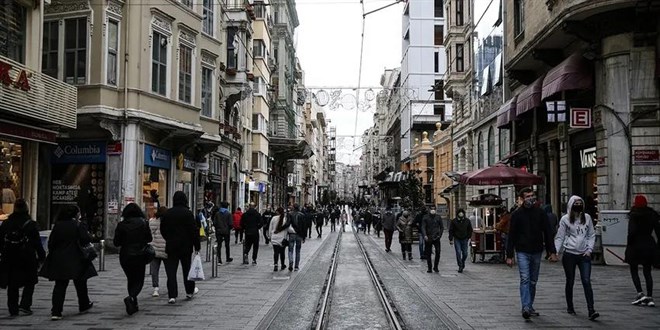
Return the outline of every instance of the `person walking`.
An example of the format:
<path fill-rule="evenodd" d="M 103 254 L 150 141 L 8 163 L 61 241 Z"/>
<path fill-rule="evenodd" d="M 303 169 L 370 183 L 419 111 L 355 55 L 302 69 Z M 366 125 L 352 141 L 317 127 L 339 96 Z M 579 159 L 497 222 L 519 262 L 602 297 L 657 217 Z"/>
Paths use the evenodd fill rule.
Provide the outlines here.
<path fill-rule="evenodd" d="M 523 206 L 514 212 L 511 218 L 506 253 L 507 257 L 506 262 L 509 267 L 513 266 L 514 249 L 519 270 L 520 280 L 520 293 L 523 318 L 529 319 L 531 315 L 538 315 L 533 306 L 540 267 L 540 262 L 545 242 L 545 249 L 550 256 L 549 259 L 552 263 L 557 261 L 557 257 L 551 230 L 546 213 L 537 206 L 535 192 L 530 188 L 523 188 L 519 194 L 523 201 Z"/>
<path fill-rule="evenodd" d="M 276 215 L 276 214 L 272 209 L 270 205 L 268 205 L 265 210 L 262 214 L 262 222 L 263 220 L 262 227 L 263 236 L 266 244 L 267 246 L 270 242 L 270 240 L 268 231 L 270 227 L 270 223 L 274 215 Z"/>
<path fill-rule="evenodd" d="M 89 300 L 87 280 L 98 275 L 91 261 L 84 259 L 80 247 L 91 243 L 91 238 L 85 224 L 80 221 L 80 209 L 75 205 L 67 205 L 61 213 L 51 232 L 48 242 L 48 254 L 39 275 L 55 282 L 52 295 L 51 320 L 61 320 L 66 292 L 70 281 L 72 279 L 77 293 L 79 313 L 85 313 L 93 307 L 93 302 Z"/>
<path fill-rule="evenodd" d="M 391 247 L 393 234 L 397 223 L 397 220 L 395 216 L 390 207 L 388 207 L 382 219 L 382 226 L 385 238 L 385 252 L 391 252 Z"/>
<path fill-rule="evenodd" d="M 18 316 L 19 312 L 25 315 L 32 315 L 32 299 L 35 287 L 38 281 L 38 271 L 39 263 L 43 261 L 46 255 L 41 242 L 37 223 L 30 218 L 28 206 L 24 199 L 17 199 L 13 205 L 13 211 L 0 227 L 0 270 L 0 278 L 7 281 L 0 283 L 0 287 L 7 288 L 7 304 L 10 316 Z M 19 288 L 23 289 L 19 305 Z"/>
<path fill-rule="evenodd" d="M 176 191 L 173 197 L 173 207 L 168 210 L 163 216 L 161 220 L 161 232 L 166 244 L 166 252 L 168 257 L 165 261 L 165 266 L 167 277 L 167 281 L 169 304 L 174 304 L 178 295 L 178 286 L 176 278 L 179 264 L 181 264 L 184 285 L 186 293 L 186 298 L 190 300 L 198 290 L 195 286 L 195 281 L 188 281 L 188 274 L 190 270 L 193 250 L 198 254 L 201 248 L 199 237 L 199 229 L 194 215 L 190 210 L 188 206 L 188 199 L 184 192 Z"/>
<path fill-rule="evenodd" d="M 421 230 L 422 220 L 427 214 L 428 212 L 427 208 L 424 205 L 416 215 L 415 214 L 414 221 L 414 227 L 416 227 L 418 231 L 418 244 L 420 256 L 420 259 L 425 259 L 425 244 Z"/>
<path fill-rule="evenodd" d="M 339 221 L 340 214 L 338 209 L 334 209 L 330 214 L 330 218 L 331 232 L 335 232 L 336 230 L 336 226 L 338 219 Z"/>
<path fill-rule="evenodd" d="M 274 252 L 274 271 L 278 272 L 278 260 L 281 264 L 280 268 L 282 271 L 286 269 L 285 260 L 285 250 L 288 243 L 288 230 L 287 232 L 288 227 L 285 218 L 284 209 L 280 206 L 277 210 L 275 215 L 269 225 L 269 228 L 264 229 L 269 233 L 269 237 L 272 243 Z"/>
<path fill-rule="evenodd" d="M 218 264 L 222 264 L 222 257 L 221 251 L 223 242 L 224 242 L 226 254 L 226 262 L 228 263 L 233 261 L 233 258 L 230 257 L 230 242 L 231 238 L 230 232 L 232 228 L 233 224 L 233 219 L 231 214 L 229 211 L 229 206 L 228 202 L 224 201 L 220 203 L 220 207 L 218 211 L 215 215 L 213 219 L 213 223 L 215 231 L 217 244 L 217 252 Z"/>
<path fill-rule="evenodd" d="M 572 315 L 576 315 L 573 303 L 573 290 L 576 265 L 580 271 L 580 276 L 584 291 L 588 309 L 588 316 L 590 320 L 595 320 L 600 314 L 594 310 L 594 300 L 590 277 L 591 273 L 591 254 L 593 250 L 595 242 L 595 232 L 590 215 L 585 213 L 585 204 L 583 199 L 577 196 L 572 196 L 569 200 L 568 205 L 567 214 L 562 217 L 559 224 L 559 229 L 555 237 L 555 250 L 559 252 L 563 251 L 561 259 L 566 278 L 565 291 L 565 296 L 567 304 L 567 312 Z"/>
<path fill-rule="evenodd" d="M 245 233 L 245 239 L 243 249 L 243 264 L 249 264 L 248 259 L 248 255 L 252 249 L 252 264 L 256 266 L 259 247 L 259 230 L 262 224 L 261 214 L 256 209 L 256 203 L 251 202 L 247 211 L 242 216 L 240 225 Z"/>
<path fill-rule="evenodd" d="M 298 271 L 299 269 L 300 256 L 301 246 L 305 241 L 307 229 L 305 223 L 304 214 L 300 212 L 300 208 L 298 204 L 293 204 L 293 211 L 288 214 L 287 221 L 285 227 L 291 227 L 292 230 L 289 234 L 288 258 L 289 262 L 289 271 L 293 270 Z M 294 258 L 294 250 L 295 252 L 295 261 Z"/>
<path fill-rule="evenodd" d="M 441 240 L 444 230 L 443 218 L 437 213 L 435 207 L 431 207 L 429 213 L 423 217 L 421 225 L 421 232 L 424 239 L 426 248 L 425 249 L 427 264 L 427 273 L 431 273 L 432 271 L 439 272 L 439 264 L 441 253 Z M 431 256 L 433 248 L 435 251 L 435 255 L 432 269 Z"/>
<path fill-rule="evenodd" d="M 454 245 L 457 263 L 459 268 L 457 272 L 462 273 L 465 267 L 465 262 L 468 256 L 468 240 L 472 237 L 473 228 L 470 220 L 465 217 L 465 211 L 462 209 L 458 209 L 457 217 L 450 221 L 449 225 L 448 234 L 450 245 Z"/>
<path fill-rule="evenodd" d="M 233 226 L 235 238 L 235 244 L 239 244 L 239 235 L 240 237 L 240 242 L 242 245 L 243 241 L 244 230 L 240 227 L 241 220 L 243 213 L 240 207 L 238 207 L 233 214 Z"/>
<path fill-rule="evenodd" d="M 406 260 L 406 252 L 408 256 L 408 260 L 413 260 L 412 253 L 413 233 L 413 220 L 410 216 L 409 211 L 405 210 L 402 214 L 397 223 L 397 229 L 399 232 L 399 241 L 401 245 L 403 260 Z"/>
<path fill-rule="evenodd" d="M 652 265 L 657 263 L 660 258 L 660 239 L 654 240 L 652 233 L 655 232 L 656 238 L 660 238 L 660 215 L 654 210 L 647 205 L 647 198 L 643 195 L 637 195 L 634 199 L 634 203 L 629 214 L 629 219 L 627 241 L 627 246 L 625 252 L 625 262 L 629 264 L 632 280 L 636 290 L 637 294 L 632 303 L 634 305 L 638 305 L 654 307 L 653 290 Z M 645 279 L 647 292 L 643 293 L 639 273 L 639 267 L 641 264 L 643 268 L 643 274 Z"/>
<path fill-rule="evenodd" d="M 316 211 L 311 207 L 313 206 L 309 205 L 306 208 L 304 219 L 305 223 L 306 233 L 305 237 L 310 238 L 311 238 L 312 234 L 312 229 L 314 222 Z"/>
<path fill-rule="evenodd" d="M 380 236 L 382 229 L 382 215 L 380 211 L 381 210 L 376 210 L 373 214 L 373 226 L 378 238 L 380 238 Z"/>
<path fill-rule="evenodd" d="M 316 213 L 315 218 L 315 224 L 317 236 L 317 238 L 322 238 L 322 234 L 323 230 L 322 229 L 325 222 L 325 218 L 324 213 L 323 211 L 320 211 Z"/>
<path fill-rule="evenodd" d="M 152 237 L 151 245 L 154 249 L 155 253 L 155 257 L 150 264 L 150 271 L 152 279 L 152 284 L 153 290 L 152 297 L 159 297 L 159 275 L 161 264 L 167 259 L 167 255 L 165 251 L 166 247 L 165 241 L 160 231 L 161 219 L 163 215 L 167 212 L 167 208 L 163 206 L 157 209 L 157 211 L 154 218 L 149 220 L 149 226 Z"/>
<path fill-rule="evenodd" d="M 139 311 L 137 297 L 143 288 L 145 273 L 145 261 L 147 257 L 144 252 L 146 247 L 153 239 L 150 228 L 140 207 L 134 203 L 128 203 L 122 212 L 122 221 L 118 223 L 115 232 L 113 243 L 115 246 L 120 248 L 119 258 L 121 267 L 127 278 L 127 285 L 128 295 L 124 300 L 127 314 L 131 315 Z"/>
<path fill-rule="evenodd" d="M 346 211 L 347 210 L 342 210 L 341 217 L 342 232 L 345 232 L 345 227 L 347 224 L 348 219 L 348 215 Z"/>

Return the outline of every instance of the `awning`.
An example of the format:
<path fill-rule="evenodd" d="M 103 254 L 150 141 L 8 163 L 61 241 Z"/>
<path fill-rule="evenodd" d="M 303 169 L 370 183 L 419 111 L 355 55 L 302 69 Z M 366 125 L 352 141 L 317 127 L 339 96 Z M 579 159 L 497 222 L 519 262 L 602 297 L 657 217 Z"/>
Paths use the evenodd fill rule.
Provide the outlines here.
<path fill-rule="evenodd" d="M 542 105 L 542 98 L 541 96 L 544 76 L 541 76 L 536 80 L 525 88 L 519 93 L 516 105 L 516 115 L 519 116 L 528 111 Z"/>
<path fill-rule="evenodd" d="M 497 123 L 497 128 L 511 128 L 511 123 L 515 120 L 516 114 L 516 108 L 517 100 L 518 96 L 516 95 L 510 99 L 505 103 L 501 106 L 498 112 Z"/>
<path fill-rule="evenodd" d="M 395 173 L 391 171 L 383 181 L 379 182 L 379 185 L 397 184 L 402 181 L 406 180 L 408 174 L 403 172 L 397 172 Z"/>
<path fill-rule="evenodd" d="M 453 184 L 444 188 L 440 193 L 442 196 L 442 194 L 446 194 L 450 193 L 454 190 L 460 186 L 460 183 L 453 183 Z"/>
<path fill-rule="evenodd" d="M 559 92 L 570 90 L 582 90 L 593 89 L 593 71 L 591 63 L 580 54 L 577 53 L 570 56 L 558 65 L 550 70 L 546 75 L 543 81 L 542 92 L 542 99 L 545 99 Z"/>
<path fill-rule="evenodd" d="M 445 172 L 444 175 L 451 179 L 455 181 L 459 181 L 460 180 L 460 176 L 464 173 L 459 172 L 449 171 L 450 172 Z"/>

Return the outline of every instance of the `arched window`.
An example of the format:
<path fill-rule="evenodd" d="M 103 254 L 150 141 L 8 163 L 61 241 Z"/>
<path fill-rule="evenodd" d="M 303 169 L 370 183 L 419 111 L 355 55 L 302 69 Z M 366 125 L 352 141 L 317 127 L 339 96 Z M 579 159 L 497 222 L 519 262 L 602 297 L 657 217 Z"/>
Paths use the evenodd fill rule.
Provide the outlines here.
<path fill-rule="evenodd" d="M 494 131 L 493 127 L 489 127 L 488 138 L 488 166 L 494 165 L 495 161 L 495 142 Z"/>
<path fill-rule="evenodd" d="M 509 131 L 510 130 L 504 129 L 500 129 L 499 132 L 499 153 L 500 159 L 502 159 L 508 156 L 510 152 Z"/>
<path fill-rule="evenodd" d="M 484 160 L 483 143 L 483 139 L 482 132 L 479 132 L 477 143 L 477 157 L 476 168 L 482 168 L 485 161 Z"/>

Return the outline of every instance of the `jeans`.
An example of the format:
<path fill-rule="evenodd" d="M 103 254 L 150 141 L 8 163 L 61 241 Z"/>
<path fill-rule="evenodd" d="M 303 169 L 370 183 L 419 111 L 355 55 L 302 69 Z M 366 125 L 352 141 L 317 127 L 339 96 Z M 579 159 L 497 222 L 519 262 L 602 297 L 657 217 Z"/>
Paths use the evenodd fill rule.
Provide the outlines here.
<path fill-rule="evenodd" d="M 424 254 L 425 243 L 424 238 L 420 230 L 420 232 L 418 235 L 419 241 L 419 245 L 420 259 L 426 258 L 425 257 L 425 252 Z"/>
<path fill-rule="evenodd" d="M 245 239 L 243 247 L 243 253 L 244 259 L 247 257 L 250 252 L 251 248 L 252 250 L 252 260 L 256 262 L 258 254 L 259 246 L 259 233 L 255 234 L 245 235 Z"/>
<path fill-rule="evenodd" d="M 299 236 L 295 234 L 290 234 L 289 237 L 289 244 L 288 251 L 289 267 L 291 267 L 294 263 L 294 247 L 295 249 L 295 268 L 299 268 L 300 254 L 302 242 L 302 238 Z"/>
<path fill-rule="evenodd" d="M 52 315 L 60 316 L 62 315 L 64 300 L 65 300 L 66 292 L 69 282 L 69 280 L 56 280 L 55 285 L 53 289 L 52 300 L 52 307 L 51 311 Z M 84 310 L 89 306 L 90 302 L 88 295 L 87 280 L 73 280 L 75 288 L 77 293 L 79 310 Z"/>
<path fill-rule="evenodd" d="M 188 281 L 188 274 L 190 270 L 192 256 L 192 252 L 190 253 L 183 252 L 183 254 L 178 256 L 174 255 L 169 255 L 167 259 L 164 260 L 167 277 L 168 298 L 178 298 L 178 286 L 176 276 L 179 263 L 181 263 L 184 286 L 187 294 L 193 294 L 195 286 L 195 281 Z"/>
<path fill-rule="evenodd" d="M 268 225 L 266 225 L 265 227 L 264 225 L 262 232 L 266 246 L 267 245 L 270 243 L 270 238 L 268 236 Z"/>
<path fill-rule="evenodd" d="M 230 257 L 230 234 L 225 235 L 217 234 L 216 233 L 217 249 L 217 257 L 219 262 L 223 261 L 222 260 L 221 253 L 222 247 L 223 241 L 225 246 L 226 261 L 229 261 Z"/>
<path fill-rule="evenodd" d="M 520 276 L 520 293 L 522 309 L 524 311 L 534 311 L 533 305 L 536 291 L 536 286 L 539 274 L 542 252 L 534 253 L 516 252 L 516 259 L 518 264 Z"/>
<path fill-rule="evenodd" d="M 391 250 L 392 238 L 393 234 L 393 230 L 384 229 L 385 239 L 385 246 L 387 251 Z"/>
<path fill-rule="evenodd" d="M 159 273 L 161 265 L 162 262 L 163 264 L 165 259 L 158 258 L 154 258 L 150 264 L 150 271 L 152 279 L 152 287 L 156 288 L 159 287 Z"/>
<path fill-rule="evenodd" d="M 336 230 L 336 220 L 332 220 L 331 223 L 331 232 L 335 232 Z"/>
<path fill-rule="evenodd" d="M 427 246 L 425 251 L 426 255 L 428 270 L 431 270 L 432 266 L 431 260 L 431 256 L 433 248 L 435 248 L 435 254 L 434 259 L 433 268 L 437 270 L 439 265 L 440 258 L 441 252 L 441 244 L 440 239 L 435 239 L 437 240 L 429 241 L 425 242 Z"/>
<path fill-rule="evenodd" d="M 588 310 L 591 313 L 594 309 L 594 303 L 593 292 L 590 280 L 591 270 L 591 258 L 586 256 L 573 254 L 565 252 L 562 257 L 562 262 L 566 278 L 565 291 L 567 306 L 568 310 L 574 310 L 573 301 L 573 290 L 575 275 L 575 270 L 576 266 L 579 267 L 581 280 L 587 304 Z"/>
<path fill-rule="evenodd" d="M 285 247 L 276 245 L 273 245 L 274 253 L 274 265 L 277 266 L 278 264 L 278 259 L 280 264 L 281 263 L 283 270 L 285 267 Z"/>
<path fill-rule="evenodd" d="M 318 236 L 321 237 L 322 235 L 322 225 L 316 225 L 316 231 Z"/>
<path fill-rule="evenodd" d="M 26 284 L 23 288 L 23 292 L 20 298 L 20 305 L 19 302 L 19 286 L 17 286 L 12 283 L 8 283 L 7 288 L 7 302 L 10 315 L 19 315 L 19 308 L 30 310 L 32 305 L 32 299 L 35 287 L 35 284 Z"/>
<path fill-rule="evenodd" d="M 652 297 L 653 293 L 652 264 L 644 264 L 643 267 L 643 273 L 645 278 L 647 291 L 646 296 Z M 630 264 L 630 270 L 633 283 L 638 293 L 642 292 L 642 288 L 641 283 L 638 272 L 639 264 Z"/>
<path fill-rule="evenodd" d="M 454 239 L 454 245 L 456 256 L 457 264 L 460 268 L 464 268 L 465 266 L 465 262 L 468 256 L 468 239 Z"/>
<path fill-rule="evenodd" d="M 137 297 L 143 288 L 145 275 L 145 269 L 144 258 L 141 256 L 133 257 L 135 256 L 120 256 L 120 265 L 125 274 L 127 278 L 127 286 L 128 296 L 134 299 L 134 301 L 137 301 Z"/>

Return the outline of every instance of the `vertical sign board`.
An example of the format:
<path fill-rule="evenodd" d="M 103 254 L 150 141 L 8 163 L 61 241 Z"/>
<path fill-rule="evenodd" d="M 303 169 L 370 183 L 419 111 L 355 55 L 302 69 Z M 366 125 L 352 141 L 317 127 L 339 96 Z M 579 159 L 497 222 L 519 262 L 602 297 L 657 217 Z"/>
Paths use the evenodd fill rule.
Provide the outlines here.
<path fill-rule="evenodd" d="M 629 216 L 629 210 L 603 210 L 599 212 L 600 221 L 599 222 L 602 228 L 602 237 L 603 253 L 606 264 L 611 265 L 623 265 L 624 254 L 627 243 L 627 239 Z"/>

